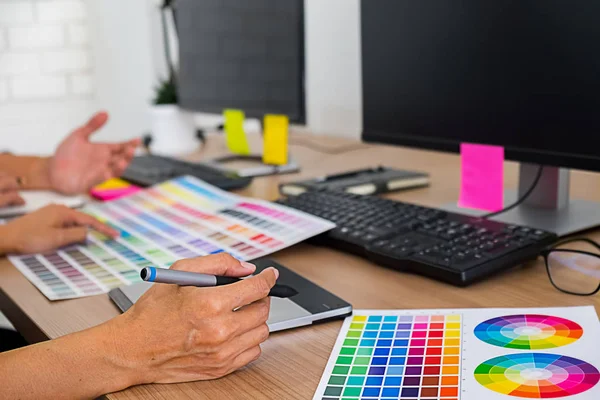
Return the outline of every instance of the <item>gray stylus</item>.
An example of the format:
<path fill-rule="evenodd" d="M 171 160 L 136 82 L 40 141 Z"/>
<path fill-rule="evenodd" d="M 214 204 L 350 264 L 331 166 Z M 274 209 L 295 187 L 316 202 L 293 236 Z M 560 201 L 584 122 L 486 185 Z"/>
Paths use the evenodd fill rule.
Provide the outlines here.
<path fill-rule="evenodd" d="M 140 275 L 143 280 L 149 282 L 175 284 L 182 286 L 211 287 L 225 285 L 235 283 L 242 280 L 238 278 L 217 276 L 185 271 L 174 270 L 151 267 L 146 267 L 141 270 Z M 290 297 L 299 293 L 296 290 L 286 285 L 275 284 L 269 293 L 269 296 L 284 298 Z"/>

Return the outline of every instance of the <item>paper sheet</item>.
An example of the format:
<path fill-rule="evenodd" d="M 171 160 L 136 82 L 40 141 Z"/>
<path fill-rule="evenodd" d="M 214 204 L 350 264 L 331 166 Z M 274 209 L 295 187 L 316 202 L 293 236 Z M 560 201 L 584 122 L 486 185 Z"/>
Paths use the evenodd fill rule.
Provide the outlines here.
<path fill-rule="evenodd" d="M 354 314 L 345 320 L 313 400 L 369 399 L 419 399 L 504 400 L 523 398 L 567 398 L 571 400 L 596 400 L 600 398 L 600 348 L 598 344 L 600 325 L 594 307 L 572 307 L 566 308 L 504 309 L 388 310 L 354 310 Z"/>
<path fill-rule="evenodd" d="M 226 252 L 241 260 L 249 260 L 265 256 L 333 228 L 333 223 L 296 210 L 264 201 L 242 197 L 221 190 L 192 177 L 181 177 L 144 190 L 130 196 L 102 204 L 90 204 L 84 210 L 120 232 L 120 237 L 113 240 L 95 231 L 89 235 L 87 245 L 72 245 L 54 252 L 42 254 L 10 257 L 14 265 L 51 300 L 74 298 L 109 292 L 113 288 L 141 281 L 139 271 L 147 265 L 166 268 L 179 259 Z"/>
<path fill-rule="evenodd" d="M 81 196 L 65 196 L 54 192 L 46 191 L 24 191 L 20 193 L 21 197 L 25 200 L 26 204 L 22 206 L 0 208 L 0 217 L 9 217 L 29 213 L 50 204 L 58 204 L 73 208 L 82 207 L 85 203 L 85 198 Z"/>

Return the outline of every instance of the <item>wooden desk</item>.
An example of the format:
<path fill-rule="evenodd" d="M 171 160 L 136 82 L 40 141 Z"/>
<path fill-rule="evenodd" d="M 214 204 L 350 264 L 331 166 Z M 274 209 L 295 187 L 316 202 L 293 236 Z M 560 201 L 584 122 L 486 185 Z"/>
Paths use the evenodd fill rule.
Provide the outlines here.
<path fill-rule="evenodd" d="M 582 297 L 563 294 L 551 286 L 541 260 L 466 288 L 458 288 L 418 276 L 401 273 L 379 267 L 360 258 L 328 249 L 301 244 L 275 254 L 273 258 L 352 303 L 357 308 L 421 309 L 429 308 L 508 307 L 528 307 L 594 305 L 600 314 L 600 296 Z M 342 322 L 330 323 L 273 334 L 263 347 L 263 356 L 249 367 L 220 380 L 173 385 L 147 385 L 108 395 L 109 399 L 169 399 L 173 398 L 216 399 L 305 399 L 312 398 Z M 300 145 L 292 145 L 292 153 L 303 169 L 301 174 L 259 178 L 240 194 L 271 200 L 278 198 L 278 183 L 363 167 L 382 165 L 427 171 L 432 174 L 432 185 L 427 188 L 397 193 L 389 197 L 435 207 L 458 199 L 459 159 L 456 155 L 394 147 L 366 145 L 361 150 L 335 155 L 325 155 Z M 29 341 L 35 342 L 57 337 L 96 325 L 117 315 L 118 311 L 106 295 L 51 303 L 4 258 L 0 263 L 0 308 Z M 572 179 L 572 194 L 579 198 L 600 201 L 600 175 L 576 171 Z M 318 142 L 322 146 L 346 146 L 353 143 L 346 140 L 303 136 L 293 138 L 294 142 Z M 208 147 L 191 159 L 224 154 L 226 150 L 221 138 L 210 138 Z M 510 162 L 507 169 L 507 187 L 516 187 L 517 165 Z M 586 235 L 600 241 L 600 229 Z"/>

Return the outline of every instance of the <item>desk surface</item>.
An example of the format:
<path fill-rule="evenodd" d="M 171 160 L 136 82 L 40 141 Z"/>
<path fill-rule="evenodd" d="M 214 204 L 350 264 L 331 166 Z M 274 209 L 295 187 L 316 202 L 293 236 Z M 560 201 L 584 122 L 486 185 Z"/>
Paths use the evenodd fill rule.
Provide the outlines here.
<path fill-rule="evenodd" d="M 507 307 L 530 307 L 594 305 L 600 315 L 600 296 L 582 297 L 563 294 L 552 287 L 546 275 L 543 262 L 539 260 L 466 288 L 458 288 L 418 276 L 388 270 L 357 257 L 328 249 L 301 244 L 274 254 L 274 259 L 352 303 L 355 308 L 419 309 L 436 308 Z M 220 380 L 172 385 L 146 385 L 107 395 L 111 399 L 168 399 L 173 398 L 216 399 L 303 399 L 312 398 L 342 323 L 330 323 L 273 334 L 263 346 L 263 356 L 249 367 Z M 244 195 L 271 200 L 278 198 L 278 183 L 352 169 L 380 165 L 426 171 L 431 174 L 431 187 L 397 193 L 390 196 L 395 199 L 431 206 L 438 206 L 458 199 L 459 159 L 457 155 L 385 146 L 365 145 L 358 150 L 336 155 L 325 155 L 307 147 L 296 144 L 291 146 L 292 154 L 302 167 L 302 172 L 298 174 L 259 178 L 248 188 L 239 192 Z M 99 324 L 117 315 L 118 311 L 106 295 L 51 303 L 15 268 L 5 259 L 0 259 L 0 308 L 29 341 L 39 341 L 57 337 Z M 600 175 L 577 171 L 572 178 L 572 195 L 578 198 L 600 201 Z M 334 148 L 355 143 L 347 140 L 294 135 L 292 143 L 313 143 Z M 222 138 L 211 137 L 207 147 L 190 159 L 226 154 Z M 506 187 L 516 187 L 517 164 L 507 163 Z M 600 229 L 586 234 L 600 241 Z"/>

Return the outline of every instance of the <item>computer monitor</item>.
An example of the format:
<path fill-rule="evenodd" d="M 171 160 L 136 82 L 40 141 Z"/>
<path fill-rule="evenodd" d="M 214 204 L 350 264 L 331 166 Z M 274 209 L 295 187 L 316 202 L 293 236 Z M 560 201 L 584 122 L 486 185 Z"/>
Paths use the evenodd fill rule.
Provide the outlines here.
<path fill-rule="evenodd" d="M 520 195 L 529 188 L 540 165 L 545 165 L 542 176 L 535 190 L 523 205 L 496 218 L 508 222 L 519 223 L 565 234 L 598 225 L 600 218 L 600 204 L 569 199 L 569 168 L 600 171 L 600 53 L 597 48 L 600 41 L 600 2 L 589 0 L 363 0 L 361 8 L 363 104 L 363 140 L 446 151 L 458 151 L 461 142 L 470 142 L 504 146 L 506 158 L 522 162 L 519 189 Z"/>
<path fill-rule="evenodd" d="M 304 0 L 266 0 L 256 1 L 234 0 L 176 0 L 176 5 L 179 45 L 179 69 L 178 78 L 180 106 L 194 111 L 220 114 L 227 108 L 242 109 L 248 117 L 261 119 L 266 113 L 286 114 L 292 122 L 305 123 L 304 66 Z"/>

